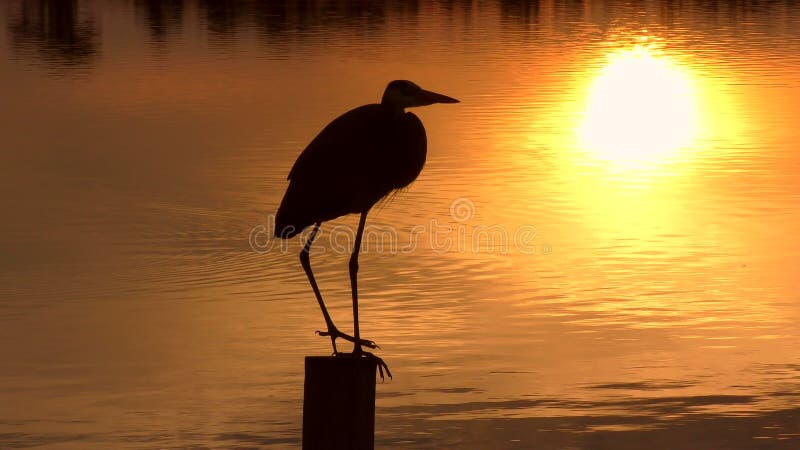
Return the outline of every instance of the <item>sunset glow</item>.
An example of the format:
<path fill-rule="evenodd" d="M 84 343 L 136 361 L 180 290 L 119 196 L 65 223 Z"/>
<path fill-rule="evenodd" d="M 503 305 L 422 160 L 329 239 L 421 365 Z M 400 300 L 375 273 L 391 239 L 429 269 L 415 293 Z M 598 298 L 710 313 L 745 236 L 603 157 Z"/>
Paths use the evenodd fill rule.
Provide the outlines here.
<path fill-rule="evenodd" d="M 800 9 L 794 0 L 745 1 L 601 0 L 574 1 L 6 0 L 0 8 L 0 84 L 4 86 L 0 144 L 0 449 L 150 450 L 172 448 L 377 449 L 800 450 L 800 233 Z"/>
<path fill-rule="evenodd" d="M 581 146 L 599 159 L 623 163 L 628 162 L 659 162 L 691 143 L 696 133 L 697 113 L 694 84 L 690 74 L 683 68 L 669 59 L 644 46 L 638 46 L 633 49 L 614 53 L 608 57 L 608 62 L 591 82 L 583 118 L 578 130 Z"/>

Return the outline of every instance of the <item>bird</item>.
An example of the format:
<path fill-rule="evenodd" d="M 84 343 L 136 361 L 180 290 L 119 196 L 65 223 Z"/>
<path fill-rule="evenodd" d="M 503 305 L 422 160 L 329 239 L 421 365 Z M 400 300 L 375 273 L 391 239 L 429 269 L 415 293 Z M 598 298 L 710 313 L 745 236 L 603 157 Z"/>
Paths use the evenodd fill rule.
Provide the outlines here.
<path fill-rule="evenodd" d="M 384 367 L 391 376 L 385 363 L 362 347 L 379 348 L 374 341 L 361 338 L 359 328 L 357 274 L 359 268 L 358 257 L 367 216 L 373 206 L 388 195 L 409 185 L 418 177 L 426 161 L 427 143 L 425 128 L 418 117 L 404 109 L 442 103 L 460 103 L 457 99 L 424 89 L 409 80 L 395 80 L 388 83 L 379 103 L 363 105 L 347 111 L 325 126 L 300 154 L 288 174 L 289 184 L 275 216 L 275 238 L 290 239 L 309 227 L 313 227 L 300 253 L 300 261 L 322 312 L 328 330 L 316 334 L 330 337 L 334 355 L 342 354 L 337 350 L 336 339 L 341 338 L 354 344 L 351 355 L 376 357 L 382 378 Z M 311 268 L 309 253 L 322 223 L 347 214 L 360 214 L 349 267 L 353 312 L 354 335 L 350 336 L 337 328 L 328 312 Z"/>

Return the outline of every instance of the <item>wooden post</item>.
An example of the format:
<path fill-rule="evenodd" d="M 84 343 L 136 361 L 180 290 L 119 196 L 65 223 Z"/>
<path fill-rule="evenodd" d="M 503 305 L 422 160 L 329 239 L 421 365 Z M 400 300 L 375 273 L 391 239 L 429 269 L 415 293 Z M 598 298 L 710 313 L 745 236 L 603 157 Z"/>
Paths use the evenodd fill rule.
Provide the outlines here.
<path fill-rule="evenodd" d="M 305 375 L 303 417 L 302 450 L 322 450 L 337 449 L 360 450 L 373 450 L 374 446 L 375 393 L 376 387 L 376 361 L 371 358 L 341 356 L 306 356 L 305 361 Z"/>

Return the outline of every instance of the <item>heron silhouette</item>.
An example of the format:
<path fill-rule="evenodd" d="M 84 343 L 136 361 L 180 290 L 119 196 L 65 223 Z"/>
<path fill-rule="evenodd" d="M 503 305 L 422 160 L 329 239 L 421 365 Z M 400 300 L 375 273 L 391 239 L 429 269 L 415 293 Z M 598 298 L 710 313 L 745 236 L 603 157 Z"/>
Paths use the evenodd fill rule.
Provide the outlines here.
<path fill-rule="evenodd" d="M 374 341 L 360 338 L 359 326 L 357 278 L 359 252 L 368 212 L 380 200 L 392 192 L 407 186 L 417 178 L 425 163 L 427 142 L 424 126 L 418 117 L 404 109 L 438 103 L 459 103 L 456 99 L 423 89 L 411 81 L 395 80 L 387 85 L 380 103 L 361 106 L 344 113 L 325 127 L 300 154 L 288 175 L 289 185 L 275 217 L 275 237 L 289 239 L 308 227 L 314 225 L 300 253 L 300 260 L 320 307 L 327 326 L 327 331 L 317 331 L 319 335 L 330 337 L 334 354 L 339 355 L 335 339 L 341 338 L 354 343 L 353 355 L 375 357 L 381 370 L 389 368 L 381 360 L 361 347 L 378 348 Z M 349 261 L 349 268 L 353 308 L 354 335 L 350 336 L 337 328 L 328 312 L 311 269 L 309 251 L 322 223 L 347 214 L 360 214 L 352 255 Z"/>

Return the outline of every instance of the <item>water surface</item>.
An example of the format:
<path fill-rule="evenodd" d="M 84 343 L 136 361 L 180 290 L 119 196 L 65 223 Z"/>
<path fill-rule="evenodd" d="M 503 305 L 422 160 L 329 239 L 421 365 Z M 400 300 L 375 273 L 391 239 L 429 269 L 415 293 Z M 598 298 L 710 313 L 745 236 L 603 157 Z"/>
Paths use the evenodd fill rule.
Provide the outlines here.
<path fill-rule="evenodd" d="M 415 109 L 428 129 L 428 162 L 418 181 L 371 212 L 360 272 L 362 335 L 377 341 L 396 378 L 378 386 L 376 436 L 377 448 L 703 448 L 797 448 L 800 437 L 800 312 L 796 263 L 800 257 L 800 194 L 797 114 L 800 95 L 800 17 L 793 2 L 609 1 L 338 3 L 46 1 L 9 1 L 0 8 L 3 106 L 0 110 L 0 337 L 0 446 L 67 448 L 298 448 L 301 429 L 303 356 L 329 353 L 329 341 L 313 334 L 325 326 L 297 259 L 298 238 L 282 246 L 266 237 L 295 157 L 325 124 L 346 109 L 378 100 L 388 80 L 403 78 L 462 100 L 460 104 Z M 357 218 L 346 217 L 327 224 L 311 258 L 319 281 L 338 326 L 351 329 L 347 245 Z"/>

